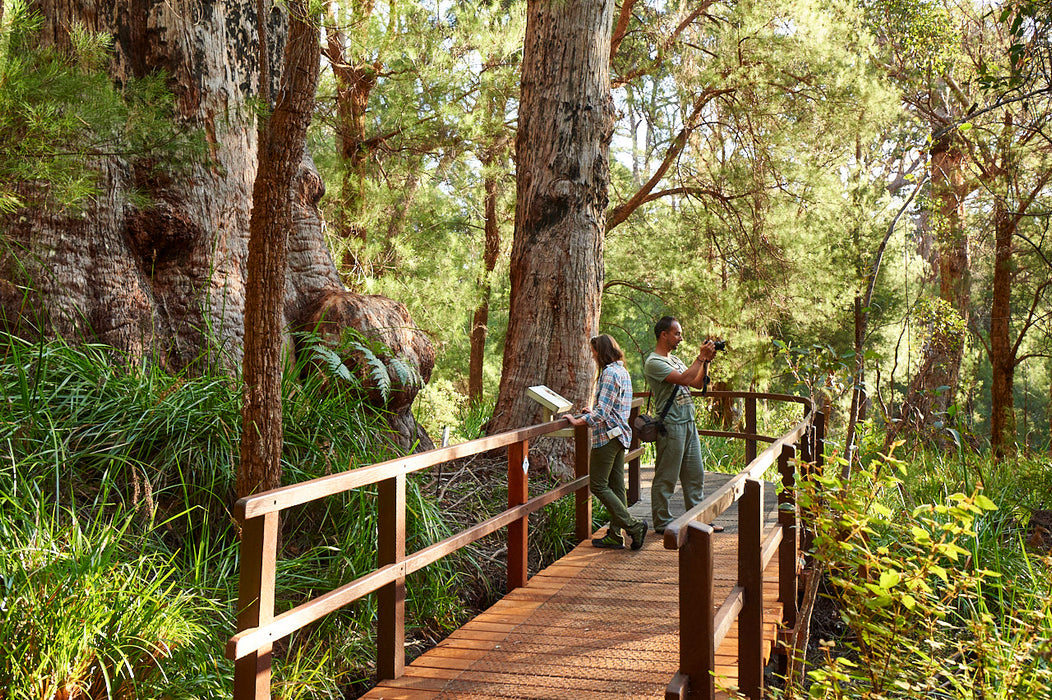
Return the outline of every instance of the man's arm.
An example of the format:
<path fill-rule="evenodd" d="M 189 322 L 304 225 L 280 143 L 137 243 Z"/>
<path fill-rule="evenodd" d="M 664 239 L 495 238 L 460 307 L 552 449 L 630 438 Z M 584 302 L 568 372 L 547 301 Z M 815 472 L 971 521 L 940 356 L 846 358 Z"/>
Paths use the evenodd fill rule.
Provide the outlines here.
<path fill-rule="evenodd" d="M 698 389 L 703 389 L 705 385 L 705 380 L 708 374 L 708 365 L 716 353 L 714 343 L 710 340 L 701 346 L 699 353 L 692 364 L 683 372 L 672 370 L 665 378 L 666 382 Z"/>

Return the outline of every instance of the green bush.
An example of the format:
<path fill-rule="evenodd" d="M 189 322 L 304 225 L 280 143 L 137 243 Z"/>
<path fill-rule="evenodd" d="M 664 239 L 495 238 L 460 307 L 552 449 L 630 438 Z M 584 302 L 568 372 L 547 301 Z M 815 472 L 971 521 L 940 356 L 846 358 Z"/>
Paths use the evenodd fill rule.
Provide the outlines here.
<path fill-rule="evenodd" d="M 824 641 L 825 664 L 810 672 L 811 698 L 1052 698 L 1052 561 L 1027 552 L 1017 531 L 985 491 L 932 493 L 932 502 L 907 506 L 903 464 L 874 462 L 857 471 L 849 483 L 821 475 L 806 485 L 799 504 L 812 513 L 816 531 L 814 556 L 827 577 L 833 599 L 850 632 L 845 639 Z"/>
<path fill-rule="evenodd" d="M 233 633 L 238 579 L 238 532 L 231 512 L 241 424 L 239 383 L 230 377 L 167 372 L 151 362 L 137 363 L 103 345 L 72 347 L 61 342 L 31 343 L 5 335 L 0 343 L 0 473 L 4 612 L 0 640 L 9 698 L 63 685 L 91 697 L 120 696 L 134 671 L 136 683 L 163 683 L 167 697 L 228 697 L 233 665 L 222 656 L 226 640 Z M 393 457 L 383 415 L 362 403 L 351 385 L 336 383 L 292 367 L 284 384 L 285 433 L 284 480 L 288 484 Z M 282 515 L 283 544 L 277 578 L 277 612 L 346 583 L 376 567 L 376 490 L 362 489 L 291 510 Z M 274 656 L 276 697 L 340 697 L 373 671 L 375 602 L 369 597 L 291 638 Z M 414 574 L 408 580 L 407 615 L 411 642 L 454 628 L 465 613 L 458 595 L 462 560 L 446 559 Z M 410 478 L 407 495 L 407 550 L 414 551 L 448 536 L 447 517 L 422 493 L 419 479 Z M 84 631 L 91 620 L 121 631 L 120 636 Z M 46 604 L 53 606 L 48 614 L 21 615 Z M 162 693 L 136 690 L 137 697 L 160 697 Z M 110 692 L 100 689 L 109 677 Z"/>
<path fill-rule="evenodd" d="M 156 552 L 151 552 L 133 514 L 122 514 L 110 521 L 96 520 L 83 525 L 71 511 L 27 513 L 7 498 L 0 508 L 0 527 L 5 545 L 0 551 L 0 611 L 0 643 L 5 652 L 0 656 L 0 683 L 6 698 L 110 698 L 177 697 L 175 687 L 194 688 L 193 696 L 221 694 L 224 688 L 194 673 L 192 683 L 186 683 L 185 672 L 195 668 L 191 661 L 196 645 L 210 646 L 216 641 L 205 630 L 206 621 L 232 621 L 223 606 L 210 599 L 176 587 L 177 569 Z"/>

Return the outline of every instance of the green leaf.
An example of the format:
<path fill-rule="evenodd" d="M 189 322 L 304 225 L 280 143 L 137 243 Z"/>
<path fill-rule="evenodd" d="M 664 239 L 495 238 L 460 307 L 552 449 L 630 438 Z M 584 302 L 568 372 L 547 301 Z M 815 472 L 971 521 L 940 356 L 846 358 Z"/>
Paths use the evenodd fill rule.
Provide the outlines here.
<path fill-rule="evenodd" d="M 896 570 L 889 570 L 881 573 L 879 581 L 879 584 L 882 589 L 889 589 L 897 585 L 901 579 L 901 575 Z"/>
<path fill-rule="evenodd" d="M 981 494 L 976 494 L 975 499 L 975 505 L 976 505 L 983 510 L 990 511 L 998 510 L 997 504 L 987 497 Z"/>

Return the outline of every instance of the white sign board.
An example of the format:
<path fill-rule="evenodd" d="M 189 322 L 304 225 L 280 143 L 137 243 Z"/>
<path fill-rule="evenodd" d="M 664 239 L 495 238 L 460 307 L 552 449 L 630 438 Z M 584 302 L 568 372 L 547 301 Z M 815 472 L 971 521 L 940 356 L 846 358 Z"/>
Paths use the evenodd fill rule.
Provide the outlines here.
<path fill-rule="evenodd" d="M 528 396 L 539 403 L 553 413 L 563 413 L 567 412 L 571 409 L 573 404 L 544 385 L 538 385 L 527 388 L 527 392 Z"/>

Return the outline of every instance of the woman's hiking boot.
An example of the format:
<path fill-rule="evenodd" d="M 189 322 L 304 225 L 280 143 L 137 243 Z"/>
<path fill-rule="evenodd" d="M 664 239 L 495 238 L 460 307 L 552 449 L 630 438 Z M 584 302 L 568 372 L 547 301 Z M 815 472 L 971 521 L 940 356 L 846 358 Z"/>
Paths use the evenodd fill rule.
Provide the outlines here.
<path fill-rule="evenodd" d="M 638 526 L 628 533 L 631 539 L 631 550 L 638 550 L 642 547 L 649 527 L 647 521 L 643 519 Z"/>
<path fill-rule="evenodd" d="M 608 527 L 606 535 L 601 538 L 592 538 L 592 545 L 598 548 L 617 549 L 624 549 L 624 535 L 612 533 Z"/>

